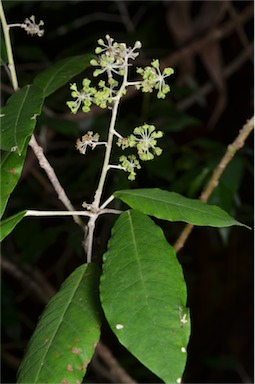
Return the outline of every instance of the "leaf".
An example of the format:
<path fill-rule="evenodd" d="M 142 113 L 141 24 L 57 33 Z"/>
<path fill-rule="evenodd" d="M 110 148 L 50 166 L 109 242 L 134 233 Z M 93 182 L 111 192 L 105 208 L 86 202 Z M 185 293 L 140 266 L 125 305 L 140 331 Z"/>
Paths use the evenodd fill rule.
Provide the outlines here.
<path fill-rule="evenodd" d="M 101 316 L 101 309 L 98 296 L 98 288 L 100 272 L 97 266 L 93 264 L 83 264 L 74 271 L 65 281 L 62 285 L 59 291 L 50 301 L 46 307 L 41 317 L 34 333 L 29 343 L 28 349 L 22 362 L 18 374 L 18 383 L 81 383 L 86 370 L 87 366 L 91 359 L 100 336 Z"/>
<path fill-rule="evenodd" d="M 0 217 L 2 217 L 11 193 L 13 191 L 19 180 L 25 159 L 26 151 L 23 151 L 21 155 L 16 152 L 5 152 L 1 158 L 1 185 L 0 196 L 1 202 L 0 213 Z"/>
<path fill-rule="evenodd" d="M 120 199 L 134 209 L 140 210 L 142 212 L 160 219 L 171 221 L 179 221 L 188 223 L 199 226 L 226 227 L 236 225 L 248 227 L 232 218 L 230 215 L 220 208 L 216 206 L 207 204 L 199 200 L 187 198 L 175 192 L 170 192 L 156 188 L 148 189 L 123 190 L 115 192 L 114 196 Z"/>
<path fill-rule="evenodd" d="M 137 358 L 147 367 L 165 382 L 174 384 L 182 375 L 186 362 L 186 349 L 190 333 L 190 323 L 186 306 L 187 294 L 182 268 L 177 259 L 174 248 L 168 244 L 161 229 L 149 217 L 138 211 L 131 210 L 124 213 L 117 219 L 112 231 L 112 236 L 108 244 L 108 251 L 104 254 L 103 271 L 100 284 L 100 295 L 103 308 L 109 324 L 121 343 Z"/>
<path fill-rule="evenodd" d="M 75 56 L 63 59 L 49 68 L 37 75 L 34 80 L 34 84 L 42 89 L 45 97 L 49 96 L 59 88 L 68 82 L 76 75 L 83 71 L 90 65 L 90 61 L 95 55 L 84 54 L 86 55 Z"/>
<path fill-rule="evenodd" d="M 26 212 L 27 211 L 22 211 L 2 221 L 0 221 L 0 242 L 7 236 L 10 234 L 17 224 L 21 221 L 24 216 Z"/>
<path fill-rule="evenodd" d="M 36 116 L 40 114 L 43 102 L 42 90 L 34 85 L 28 85 L 13 94 L 8 100 L 6 106 L 1 109 L 1 149 L 8 151 L 17 149 L 18 153 L 22 152 L 25 146 L 27 140 L 32 134 L 36 124 Z"/>

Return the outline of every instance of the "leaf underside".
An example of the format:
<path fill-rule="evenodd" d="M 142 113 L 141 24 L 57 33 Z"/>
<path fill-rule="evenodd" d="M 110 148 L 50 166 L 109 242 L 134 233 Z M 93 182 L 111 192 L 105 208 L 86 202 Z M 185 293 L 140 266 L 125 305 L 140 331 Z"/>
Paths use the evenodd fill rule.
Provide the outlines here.
<path fill-rule="evenodd" d="M 0 168 L 1 172 L 1 179 L 0 198 L 1 202 L 0 213 L 0 219 L 3 214 L 7 204 L 10 195 L 14 189 L 18 182 L 21 174 L 25 158 L 26 152 L 24 150 L 20 156 L 17 152 L 7 152 L 2 155 Z"/>
<path fill-rule="evenodd" d="M 149 369 L 167 383 L 176 383 L 182 376 L 186 362 L 186 350 L 190 333 L 190 323 L 186 304 L 187 296 L 186 287 L 181 266 L 177 260 L 174 248 L 168 244 L 161 229 L 149 217 L 138 211 L 130 210 L 120 216 L 113 227 L 111 240 L 109 240 L 108 249 L 104 256 L 103 273 L 100 284 L 100 295 L 103 308 L 107 319 L 113 331 L 124 346 Z"/>
<path fill-rule="evenodd" d="M 88 54 L 84 54 L 86 55 L 75 56 L 64 59 L 54 64 L 48 69 L 47 69 L 35 77 L 34 84 L 42 89 L 45 97 L 49 96 L 59 88 L 71 80 L 74 76 L 78 74 L 84 70 L 90 65 L 90 60 L 95 56 Z"/>
<path fill-rule="evenodd" d="M 18 374 L 18 383 L 59 383 L 63 384 L 74 383 L 81 383 L 86 370 L 87 366 L 91 359 L 100 336 L 101 316 L 101 309 L 98 296 L 98 288 L 100 272 L 98 267 L 93 264 L 84 264 L 76 269 L 65 281 L 58 292 L 50 301 L 46 307 L 40 319 L 36 329 L 29 343 L 28 349 L 22 362 Z"/>
<path fill-rule="evenodd" d="M 23 152 L 28 139 L 32 134 L 36 124 L 36 116 L 40 115 L 44 98 L 41 89 L 33 85 L 27 85 L 13 94 L 8 100 L 6 106 L 1 109 L 1 150 L 10 151 L 15 148 L 19 154 Z"/>
<path fill-rule="evenodd" d="M 15 227 L 23 218 L 26 212 L 27 211 L 22 211 L 2 221 L 0 221 L 0 242 L 7 236 L 10 234 Z"/>
<path fill-rule="evenodd" d="M 200 226 L 225 227 L 236 225 L 248 227 L 233 218 L 223 210 L 217 206 L 213 205 L 209 205 L 199 200 L 195 199 L 187 198 L 177 193 L 163 190 L 156 188 L 146 189 L 122 190 L 114 193 L 114 196 L 120 199 L 132 208 L 157 218 L 174 222 L 184 222 L 195 225 Z"/>

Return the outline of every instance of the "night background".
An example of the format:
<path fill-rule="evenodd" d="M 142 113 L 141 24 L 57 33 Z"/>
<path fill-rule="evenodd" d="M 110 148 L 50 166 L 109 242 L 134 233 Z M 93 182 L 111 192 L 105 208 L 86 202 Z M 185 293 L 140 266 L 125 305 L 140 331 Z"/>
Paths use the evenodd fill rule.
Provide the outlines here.
<path fill-rule="evenodd" d="M 31 37 L 19 28 L 11 29 L 11 36 L 20 87 L 31 84 L 37 74 L 63 58 L 94 52 L 98 40 L 108 34 L 119 42 L 125 42 L 132 47 L 137 39 L 143 43 L 135 66 L 148 66 L 154 58 L 159 58 L 162 68 L 169 66 L 175 70 L 169 81 L 171 91 L 164 100 L 158 100 L 155 94 L 144 94 L 132 91 L 122 101 L 118 123 L 119 130 L 125 135 L 146 120 L 165 133 L 160 143 L 164 153 L 152 162 L 144 163 L 134 182 L 129 182 L 125 172 L 110 172 L 105 193 L 105 197 L 117 190 L 128 188 L 159 188 L 180 193 L 187 197 L 198 198 L 217 164 L 242 127 L 253 114 L 253 88 L 254 74 L 253 51 L 253 1 L 71 1 L 2 1 L 8 23 L 22 22 L 33 14 L 37 21 L 44 20 L 44 37 Z M 254 293 L 253 230 L 237 227 L 219 229 L 196 227 L 177 256 L 183 268 L 188 290 L 188 304 L 191 313 L 192 329 L 184 378 L 184 383 L 252 383 L 254 362 Z M 25 218 L 1 244 L 1 323 L 2 330 L 1 383 L 13 383 L 26 346 L 33 332 L 43 308 L 68 275 L 84 262 L 83 233 L 71 218 Z M 80 211 L 82 202 L 91 200 L 98 179 L 103 153 L 99 147 L 83 156 L 75 149 L 75 140 L 90 130 L 106 136 L 110 113 L 94 106 L 88 115 L 82 112 L 72 115 L 66 105 L 66 100 L 71 100 L 69 85 L 67 84 L 47 98 L 35 131 L 38 140 L 74 206 Z M 253 133 L 228 166 L 208 203 L 218 205 L 239 221 L 253 228 Z M 25 209 L 60 210 L 64 208 L 32 151 L 29 147 L 21 179 L 10 198 L 4 218 Z M 121 346 L 105 322 L 102 328 L 102 341 L 134 381 L 141 383 L 158 383 L 158 379 Z M 96 352 L 83 382 L 96 383 L 122 382 L 110 369 L 105 358 Z M 93 260 L 100 265 L 115 217 L 106 215 L 98 221 Z M 170 244 L 174 244 L 185 224 L 157 220 Z M 2 106 L 13 92 L 8 76 L 2 65 L 1 78 Z M 80 85 L 83 77 L 91 77 L 93 71 L 89 69 L 71 81 Z"/>

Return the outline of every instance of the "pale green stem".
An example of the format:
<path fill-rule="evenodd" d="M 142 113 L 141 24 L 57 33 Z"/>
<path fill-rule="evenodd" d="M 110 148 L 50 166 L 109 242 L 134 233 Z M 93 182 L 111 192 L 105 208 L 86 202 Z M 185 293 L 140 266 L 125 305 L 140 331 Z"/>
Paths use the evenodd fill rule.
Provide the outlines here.
<path fill-rule="evenodd" d="M 0 0 L 0 18 L 2 25 L 5 40 L 7 53 L 8 61 L 8 67 L 10 71 L 11 79 L 14 90 L 17 91 L 19 87 L 18 84 L 16 72 L 15 67 L 12 50 L 12 47 L 10 39 L 9 27 L 6 21 L 6 20 L 2 3 L 2 1 Z"/>
<path fill-rule="evenodd" d="M 115 128 L 119 104 L 122 93 L 125 88 L 127 83 L 128 67 L 129 66 L 126 66 L 123 80 L 122 85 L 114 102 L 109 130 L 107 143 L 104 161 L 102 171 L 97 189 L 95 195 L 93 205 L 96 208 L 98 208 L 100 204 L 100 201 L 104 186 L 108 170 L 109 170 L 109 165 L 110 157 L 112 149 L 112 145 L 114 134 L 116 134 Z"/>
<path fill-rule="evenodd" d="M 95 223 L 100 211 L 100 202 L 108 170 L 110 169 L 109 165 L 112 148 L 113 139 L 114 135 L 120 137 L 120 135 L 116 132 L 115 128 L 119 104 L 124 90 L 128 83 L 127 79 L 128 73 L 128 60 L 126 57 L 126 62 L 125 71 L 123 76 L 123 80 L 122 84 L 114 101 L 108 136 L 107 143 L 103 165 L 102 170 L 97 189 L 96 190 L 93 203 L 92 204 L 95 214 L 94 216 L 90 218 L 87 225 L 88 231 L 85 241 L 85 248 L 87 251 L 87 262 L 90 263 L 92 258 L 93 238 L 94 237 Z"/>

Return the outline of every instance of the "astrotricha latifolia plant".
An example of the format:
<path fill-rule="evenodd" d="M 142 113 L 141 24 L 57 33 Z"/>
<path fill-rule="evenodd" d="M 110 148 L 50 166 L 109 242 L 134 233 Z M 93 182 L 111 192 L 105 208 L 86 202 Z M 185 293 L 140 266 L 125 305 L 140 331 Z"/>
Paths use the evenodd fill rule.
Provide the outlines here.
<path fill-rule="evenodd" d="M 161 155 L 160 141 L 164 140 L 163 133 L 148 121 L 130 129 L 129 135 L 123 136 L 118 126 L 119 106 L 129 87 L 136 87 L 137 91 L 151 93 L 155 90 L 157 99 L 165 99 L 170 90 L 168 78 L 173 72 L 172 67 L 161 70 L 159 60 L 155 59 L 146 68 L 136 68 L 135 81 L 130 80 L 130 71 L 142 45 L 138 40 L 131 48 L 125 43 L 118 43 L 108 35 L 99 40 L 95 52 L 97 56 L 83 55 L 64 59 L 36 76 L 32 83 L 19 90 L 9 33 L 11 26 L 7 25 L 0 1 L 1 20 L 5 39 L 8 65 L 15 93 L 11 96 L 1 111 L 2 148 L 5 152 L 2 158 L 2 173 L 3 187 L 1 193 L 3 215 L 9 196 L 19 179 L 28 144 L 32 148 L 67 211 L 23 211 L 1 222 L 1 238 L 7 236 L 24 216 L 42 216 L 71 215 L 84 232 L 86 262 L 73 271 L 47 305 L 31 338 L 18 372 L 18 383 L 81 383 L 100 339 L 101 322 L 104 317 L 121 344 L 165 383 L 181 383 L 187 357 L 187 349 L 190 333 L 190 318 L 187 303 L 187 291 L 182 269 L 176 256 L 177 247 L 168 243 L 161 228 L 154 222 L 153 218 L 171 221 L 181 221 L 193 225 L 223 227 L 234 225 L 242 225 L 218 207 L 209 205 L 200 200 L 190 199 L 173 192 L 156 188 L 132 189 L 113 191 L 110 197 L 103 197 L 108 172 L 126 172 L 130 182 L 138 176 L 143 162 L 154 161 Z M 81 202 L 83 209 L 77 212 L 73 207 L 33 134 L 37 117 L 41 112 L 45 99 L 57 89 L 70 81 L 72 77 L 87 68 L 90 64 L 94 67 L 93 80 L 85 78 L 80 86 L 75 83 L 70 84 L 71 100 L 66 103 L 74 115 L 80 108 L 86 114 L 93 105 L 109 110 L 110 122 L 101 139 L 97 132 L 87 131 L 76 141 L 76 148 L 84 158 L 85 166 L 87 152 L 91 150 L 104 150 L 104 157 L 97 186 L 90 202 Z M 95 262 L 93 256 L 93 240 L 96 221 L 103 214 L 119 215 L 113 226 L 107 250 L 102 257 L 102 270 Z M 33 15 L 19 26 L 31 34 L 43 35 L 42 22 L 37 25 Z M 114 208 L 114 199 L 121 199 L 130 208 L 122 211 Z M 124 150 L 116 163 L 111 162 L 113 149 Z"/>

